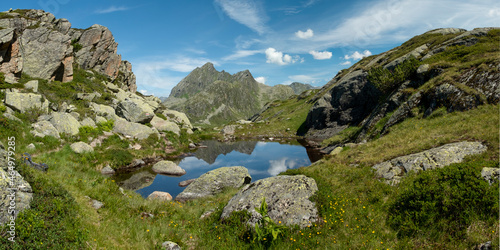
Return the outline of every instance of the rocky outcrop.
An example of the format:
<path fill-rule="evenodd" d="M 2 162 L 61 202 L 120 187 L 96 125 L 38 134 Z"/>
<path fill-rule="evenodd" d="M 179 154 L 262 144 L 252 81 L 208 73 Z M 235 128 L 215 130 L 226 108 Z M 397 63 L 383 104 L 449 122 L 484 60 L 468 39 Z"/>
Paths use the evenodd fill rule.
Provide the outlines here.
<path fill-rule="evenodd" d="M 135 83 L 136 79 L 129 62 L 121 60 L 121 56 L 117 54 L 117 45 L 110 31 L 104 26 L 96 25 L 84 30 L 71 28 L 71 23 L 66 19 L 56 19 L 54 15 L 40 10 L 16 10 L 9 12 L 3 12 L 3 17 L 0 21 L 0 72 L 6 73 L 6 78 L 15 80 L 25 73 L 33 77 L 66 82 L 73 80 L 73 64 L 75 63 L 81 68 L 94 70 L 109 77 L 112 82 L 118 78 L 123 84 L 122 88 L 129 91 L 135 92 L 137 88 Z"/>
<path fill-rule="evenodd" d="M 5 105 L 13 109 L 14 110 L 22 113 L 30 109 L 39 109 L 46 114 L 48 111 L 49 102 L 45 99 L 39 94 L 27 93 L 7 92 L 5 98 Z"/>
<path fill-rule="evenodd" d="M 359 70 L 347 74 L 338 81 L 334 87 L 330 89 L 327 93 L 320 97 L 308 113 L 305 124 L 308 129 L 307 135 L 313 137 L 326 138 L 334 135 L 345 129 L 350 125 L 356 126 L 371 113 L 382 93 L 374 87 L 367 79 L 367 72 Z"/>
<path fill-rule="evenodd" d="M 374 165 L 373 168 L 376 172 L 376 174 L 379 178 L 383 178 L 386 183 L 393 185 L 399 184 L 401 178 L 411 171 L 426 171 L 438 168 L 441 168 L 450 164 L 462 162 L 465 156 L 484 153 L 488 148 L 480 142 L 459 142 L 445 145 L 418 153 L 405 156 L 398 157 L 391 160 Z"/>
<path fill-rule="evenodd" d="M 318 190 L 315 180 L 300 174 L 293 176 L 277 176 L 259 180 L 241 189 L 228 203 L 224 208 L 221 217 L 223 219 L 229 217 L 232 212 L 246 210 L 252 215 L 248 222 L 252 226 L 263 217 L 254 209 L 260 206 L 264 197 L 267 204 L 269 217 L 276 223 L 280 221 L 287 226 L 298 225 L 301 227 L 311 226 L 314 222 L 318 220 L 318 212 L 314 203 L 308 199 Z"/>
<path fill-rule="evenodd" d="M 296 95 L 300 95 L 303 92 L 312 89 L 314 89 L 314 87 L 309 84 L 305 84 L 297 82 L 294 82 L 289 85 L 293 90 Z"/>
<path fill-rule="evenodd" d="M 492 168 L 486 167 L 482 169 L 481 173 L 481 177 L 487 181 L 490 185 L 494 183 L 495 182 L 499 181 L 500 173 L 500 168 Z"/>
<path fill-rule="evenodd" d="M 96 115 L 104 117 L 109 120 L 116 120 L 117 117 L 115 113 L 115 109 L 113 107 L 105 105 L 93 103 L 90 103 L 90 108 L 94 111 Z"/>
<path fill-rule="evenodd" d="M 234 188 L 238 188 L 242 186 L 251 182 L 251 177 L 248 172 L 248 169 L 240 166 L 234 167 L 224 167 L 212 170 L 202 175 L 193 182 L 188 186 L 174 199 L 180 201 L 184 201 L 196 199 L 214 195 L 221 192 L 226 188 L 230 187 Z"/>
<path fill-rule="evenodd" d="M 164 160 L 158 162 L 153 166 L 152 170 L 156 173 L 168 175 L 182 176 L 182 175 L 186 174 L 186 171 L 173 162 Z"/>

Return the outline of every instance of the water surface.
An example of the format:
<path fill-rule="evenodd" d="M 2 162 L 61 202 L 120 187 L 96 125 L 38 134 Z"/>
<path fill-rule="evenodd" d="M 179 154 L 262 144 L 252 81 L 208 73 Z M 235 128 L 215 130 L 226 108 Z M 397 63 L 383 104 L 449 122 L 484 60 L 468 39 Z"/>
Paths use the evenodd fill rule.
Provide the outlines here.
<path fill-rule="evenodd" d="M 126 188 L 134 190 L 145 197 L 155 191 L 161 191 L 168 192 L 174 197 L 183 191 L 184 187 L 179 187 L 178 183 L 185 180 L 194 179 L 211 170 L 222 167 L 239 166 L 247 167 L 252 178 L 252 182 L 261 179 L 277 175 L 282 172 L 287 170 L 310 165 L 312 161 L 316 160 L 314 156 L 309 157 L 308 152 L 305 147 L 296 141 L 287 143 L 254 141 L 242 141 L 223 143 L 216 141 L 205 141 L 201 143 L 207 148 L 200 148 L 195 151 L 193 156 L 189 156 L 175 162 L 182 168 L 186 170 L 186 174 L 179 177 L 162 175 L 152 172 L 151 167 L 129 174 L 121 176 L 118 183 Z"/>

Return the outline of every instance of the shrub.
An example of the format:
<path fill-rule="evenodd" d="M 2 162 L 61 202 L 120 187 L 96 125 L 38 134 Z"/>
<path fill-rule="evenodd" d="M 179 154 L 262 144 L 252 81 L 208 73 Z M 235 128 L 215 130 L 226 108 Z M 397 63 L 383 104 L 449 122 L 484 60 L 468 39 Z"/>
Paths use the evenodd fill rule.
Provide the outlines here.
<path fill-rule="evenodd" d="M 114 120 L 107 120 L 109 121 L 98 123 L 97 125 L 98 129 L 102 130 L 100 131 L 104 131 L 108 132 L 112 131 L 112 130 L 114 126 Z"/>
<path fill-rule="evenodd" d="M 79 51 L 79 50 L 83 48 L 83 47 L 79 42 L 78 44 L 78 39 L 73 39 L 71 42 L 72 47 L 73 45 L 73 52 L 75 53 Z"/>
<path fill-rule="evenodd" d="M 394 200 L 389 205 L 387 222 L 393 229 L 398 231 L 398 237 L 411 237 L 427 233 L 438 237 L 443 234 L 458 238 L 462 238 L 470 224 L 478 220 L 494 222 L 498 220 L 498 195 L 499 189 L 498 185 L 490 185 L 481 178 L 480 172 L 482 167 L 498 167 L 498 163 L 493 161 L 487 162 L 474 162 L 455 164 L 437 170 L 427 171 L 406 179 L 400 184 L 403 188 Z"/>
<path fill-rule="evenodd" d="M 373 84 L 380 90 L 385 93 L 389 93 L 399 86 L 403 82 L 414 76 L 420 64 L 418 60 L 413 57 L 410 57 L 400 64 L 392 71 L 381 66 L 377 67 L 371 68 L 368 73 L 368 80 Z"/>

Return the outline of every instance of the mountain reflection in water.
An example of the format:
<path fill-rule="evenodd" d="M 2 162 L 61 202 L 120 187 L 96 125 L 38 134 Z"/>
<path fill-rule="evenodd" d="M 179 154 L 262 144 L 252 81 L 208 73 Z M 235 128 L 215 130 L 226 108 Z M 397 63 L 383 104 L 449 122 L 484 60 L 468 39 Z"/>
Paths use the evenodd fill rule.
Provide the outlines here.
<path fill-rule="evenodd" d="M 296 141 L 283 144 L 276 142 L 250 141 L 239 141 L 226 143 L 222 143 L 217 141 L 205 141 L 200 144 L 207 146 L 196 150 L 193 156 L 188 156 L 176 162 L 180 167 L 186 170 L 186 174 L 181 177 L 161 175 L 156 175 L 156 178 L 148 176 L 147 178 L 136 178 L 133 174 L 128 176 L 134 181 L 123 181 L 121 183 L 134 182 L 134 187 L 143 187 L 136 191 L 146 198 L 151 193 L 155 191 L 162 191 L 170 193 L 174 197 L 180 193 L 184 188 L 178 186 L 178 183 L 185 180 L 194 179 L 211 170 L 222 167 L 237 166 L 242 166 L 247 168 L 252 178 L 252 182 L 261 179 L 277 175 L 282 172 L 287 170 L 310 165 L 312 161 L 318 160 L 314 157 L 309 157 L 305 147 Z M 148 182 L 146 185 L 138 185 L 137 180 L 144 180 Z M 151 169 L 142 169 L 140 176 L 145 177 L 143 172 Z"/>

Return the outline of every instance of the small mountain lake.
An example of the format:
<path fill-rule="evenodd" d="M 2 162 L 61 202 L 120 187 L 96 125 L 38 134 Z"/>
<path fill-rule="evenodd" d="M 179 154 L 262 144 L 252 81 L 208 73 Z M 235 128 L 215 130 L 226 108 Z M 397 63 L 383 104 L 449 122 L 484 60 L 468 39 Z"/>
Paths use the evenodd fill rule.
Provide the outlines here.
<path fill-rule="evenodd" d="M 154 191 L 161 191 L 170 193 L 174 199 L 185 188 L 179 186 L 179 182 L 191 179 L 195 179 L 208 171 L 222 167 L 237 166 L 242 166 L 248 169 L 253 181 L 277 175 L 282 172 L 303 166 L 307 166 L 321 158 L 319 151 L 304 147 L 300 142 L 296 141 L 279 142 L 267 141 L 240 141 L 230 142 L 204 141 L 201 143 L 204 147 L 199 148 L 190 155 L 181 159 L 172 160 L 182 168 L 186 170 L 186 174 L 182 176 L 170 176 L 157 174 L 152 171 L 152 166 L 144 168 L 132 173 L 124 174 L 113 177 L 119 185 L 126 189 L 133 190 L 140 194 L 145 198 Z"/>

